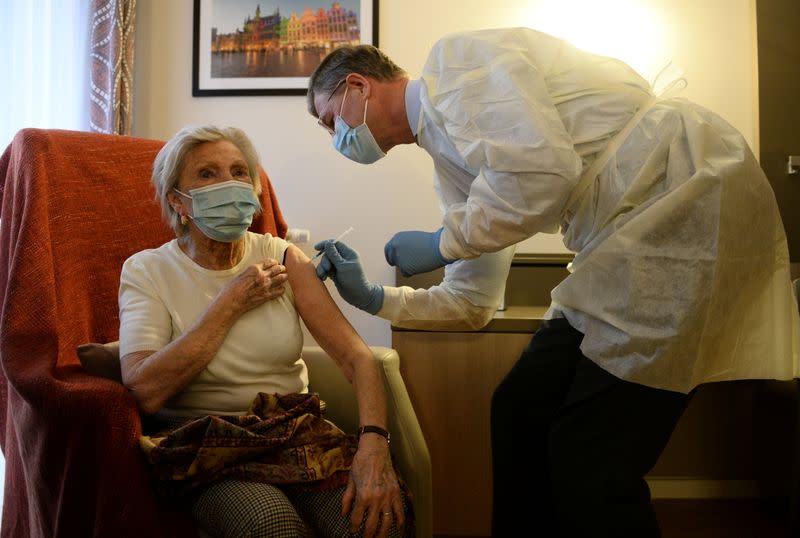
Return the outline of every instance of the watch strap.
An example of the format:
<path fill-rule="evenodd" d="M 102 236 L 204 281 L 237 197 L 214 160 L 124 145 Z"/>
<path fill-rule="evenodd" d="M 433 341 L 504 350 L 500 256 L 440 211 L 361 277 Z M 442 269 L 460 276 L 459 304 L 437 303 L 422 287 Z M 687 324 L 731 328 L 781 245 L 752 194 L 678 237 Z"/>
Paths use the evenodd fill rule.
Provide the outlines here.
<path fill-rule="evenodd" d="M 385 438 L 387 442 L 390 442 L 390 433 L 385 429 L 378 426 L 372 425 L 367 425 L 359 427 L 358 432 L 358 437 L 365 433 L 374 433 L 379 435 Z"/>

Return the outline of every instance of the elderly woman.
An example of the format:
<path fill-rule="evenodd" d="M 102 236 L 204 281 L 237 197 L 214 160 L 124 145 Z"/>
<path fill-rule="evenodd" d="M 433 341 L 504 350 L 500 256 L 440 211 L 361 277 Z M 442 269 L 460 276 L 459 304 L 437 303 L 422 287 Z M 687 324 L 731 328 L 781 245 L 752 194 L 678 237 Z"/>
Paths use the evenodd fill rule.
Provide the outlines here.
<path fill-rule="evenodd" d="M 171 138 L 155 158 L 152 179 L 165 217 L 178 237 L 156 249 L 142 251 L 129 258 L 122 268 L 120 290 L 120 352 L 123 381 L 134 396 L 144 414 L 153 415 L 162 426 L 178 426 L 198 417 L 246 415 L 257 393 L 285 395 L 308 392 L 307 369 L 301 357 L 302 333 L 299 318 L 350 379 L 357 396 L 361 429 L 346 485 L 323 491 L 282 488 L 272 484 L 242 480 L 215 481 L 192 498 L 192 512 L 199 526 L 213 536 L 340 536 L 361 530 L 363 536 L 399 536 L 405 520 L 404 498 L 391 462 L 386 433 L 387 417 L 383 385 L 369 349 L 341 313 L 316 275 L 311 261 L 298 248 L 277 237 L 246 231 L 259 207 L 260 188 L 258 155 L 244 133 L 236 128 L 187 127 Z"/>

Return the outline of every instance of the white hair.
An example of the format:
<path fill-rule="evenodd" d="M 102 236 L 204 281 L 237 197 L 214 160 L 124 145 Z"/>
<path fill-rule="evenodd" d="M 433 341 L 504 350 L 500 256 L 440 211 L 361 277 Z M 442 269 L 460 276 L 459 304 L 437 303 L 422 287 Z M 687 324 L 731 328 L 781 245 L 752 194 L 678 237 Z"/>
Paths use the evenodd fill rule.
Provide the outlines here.
<path fill-rule="evenodd" d="M 261 192 L 261 183 L 259 173 L 260 168 L 258 155 L 253 145 L 245 133 L 241 130 L 233 127 L 221 128 L 214 126 L 187 126 L 174 135 L 161 149 L 154 160 L 151 179 L 156 193 L 156 197 L 161 207 L 163 216 L 167 222 L 179 236 L 185 234 L 185 225 L 181 224 L 180 218 L 169 202 L 167 196 L 177 185 L 183 169 L 185 157 L 198 146 L 206 142 L 227 141 L 235 145 L 242 153 L 246 163 L 257 199 Z"/>

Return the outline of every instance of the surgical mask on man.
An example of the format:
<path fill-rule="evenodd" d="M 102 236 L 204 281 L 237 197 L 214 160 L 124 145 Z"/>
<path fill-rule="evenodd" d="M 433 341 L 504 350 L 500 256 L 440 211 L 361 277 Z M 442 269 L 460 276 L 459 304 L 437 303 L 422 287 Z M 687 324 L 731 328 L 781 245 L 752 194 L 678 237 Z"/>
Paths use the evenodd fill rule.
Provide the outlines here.
<path fill-rule="evenodd" d="M 251 184 L 233 180 L 224 182 L 200 188 L 192 189 L 186 194 L 175 188 L 176 192 L 192 200 L 192 213 L 189 217 L 206 236 L 217 241 L 229 243 L 241 238 L 252 223 L 253 216 L 260 207 Z"/>
<path fill-rule="evenodd" d="M 385 156 L 366 123 L 368 98 L 365 102 L 363 123 L 355 127 L 351 127 L 342 119 L 341 115 L 346 98 L 348 89 L 346 86 L 339 114 L 335 120 L 334 127 L 335 131 L 333 139 L 333 144 L 336 150 L 346 157 L 356 162 L 364 164 L 371 164 Z"/>

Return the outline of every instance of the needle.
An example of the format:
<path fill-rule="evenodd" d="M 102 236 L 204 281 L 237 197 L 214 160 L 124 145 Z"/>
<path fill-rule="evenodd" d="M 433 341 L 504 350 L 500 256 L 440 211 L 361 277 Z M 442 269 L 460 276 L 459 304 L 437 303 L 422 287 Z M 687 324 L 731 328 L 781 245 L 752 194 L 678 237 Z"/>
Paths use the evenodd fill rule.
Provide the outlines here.
<path fill-rule="evenodd" d="M 334 243 L 339 241 L 345 237 L 347 235 L 355 229 L 351 226 L 334 239 Z M 321 250 L 315 255 L 311 258 L 312 261 L 319 257 L 319 256 L 323 254 L 324 250 Z"/>

